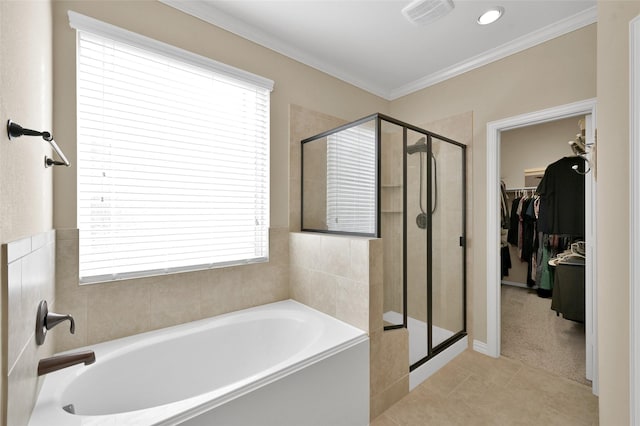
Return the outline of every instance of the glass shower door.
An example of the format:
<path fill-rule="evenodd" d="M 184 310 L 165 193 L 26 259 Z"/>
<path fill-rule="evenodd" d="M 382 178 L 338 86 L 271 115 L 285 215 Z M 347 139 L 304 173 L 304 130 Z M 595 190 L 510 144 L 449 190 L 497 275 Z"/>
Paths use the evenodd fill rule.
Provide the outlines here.
<path fill-rule="evenodd" d="M 466 259 L 465 254 L 466 192 L 466 145 L 381 114 L 376 114 L 301 141 L 301 231 L 309 231 L 381 238 L 383 242 L 382 297 L 372 302 L 382 302 L 383 330 L 408 328 L 410 369 L 413 370 L 466 335 Z"/>
<path fill-rule="evenodd" d="M 429 276 L 429 224 L 431 213 L 428 185 L 430 137 L 410 130 L 407 135 L 406 176 L 407 183 L 406 198 L 406 266 L 407 304 L 407 326 L 409 334 L 409 357 L 410 365 L 414 365 L 429 355 L 432 335 L 428 326 L 430 317 L 428 280 Z"/>
<path fill-rule="evenodd" d="M 407 325 L 409 333 L 410 363 L 412 369 L 416 368 L 460 337 L 466 330 L 465 306 L 466 302 L 465 285 L 465 264 L 466 260 L 464 247 L 465 223 L 465 153 L 462 146 L 452 141 L 447 141 L 431 134 L 424 135 L 410 132 L 407 138 L 407 214 L 406 227 Z"/>
<path fill-rule="evenodd" d="M 464 152 L 461 147 L 432 137 L 432 159 L 431 163 L 432 191 L 431 243 L 432 247 L 431 264 L 431 305 L 432 319 L 431 323 L 432 343 L 434 348 L 458 333 L 465 331 L 465 266 L 464 236 L 465 232 L 465 196 L 464 189 L 465 175 Z"/>

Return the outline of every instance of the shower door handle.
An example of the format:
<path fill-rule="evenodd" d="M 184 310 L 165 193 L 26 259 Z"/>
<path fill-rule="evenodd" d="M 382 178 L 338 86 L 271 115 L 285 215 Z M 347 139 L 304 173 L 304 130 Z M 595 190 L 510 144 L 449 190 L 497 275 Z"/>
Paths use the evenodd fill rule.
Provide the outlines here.
<path fill-rule="evenodd" d="M 460 236 L 459 239 L 459 243 L 460 247 L 465 247 L 465 238 L 464 236 Z"/>

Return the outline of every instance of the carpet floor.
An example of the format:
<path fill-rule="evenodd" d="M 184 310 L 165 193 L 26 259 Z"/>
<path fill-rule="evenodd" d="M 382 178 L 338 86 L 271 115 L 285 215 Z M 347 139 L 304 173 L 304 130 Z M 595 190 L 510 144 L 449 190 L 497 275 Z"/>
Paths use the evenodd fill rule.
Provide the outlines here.
<path fill-rule="evenodd" d="M 506 357 L 523 362 L 528 365 L 545 370 L 586 385 L 591 385 L 591 381 L 587 380 L 585 376 L 586 363 L 585 348 L 585 328 L 584 324 L 564 319 L 551 309 L 551 299 L 539 298 L 534 290 L 506 285 L 502 285 L 501 316 L 501 354 Z"/>

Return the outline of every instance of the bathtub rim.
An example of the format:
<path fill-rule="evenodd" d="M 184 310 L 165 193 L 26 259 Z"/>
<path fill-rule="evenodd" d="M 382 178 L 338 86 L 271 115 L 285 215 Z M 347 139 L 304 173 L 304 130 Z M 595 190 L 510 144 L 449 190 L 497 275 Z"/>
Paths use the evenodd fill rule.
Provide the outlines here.
<path fill-rule="evenodd" d="M 298 358 L 321 338 L 324 325 L 322 319 L 299 310 L 294 310 L 288 306 L 276 306 L 277 318 L 271 313 L 275 310 L 257 309 L 252 311 L 244 310 L 230 313 L 224 318 L 217 316 L 187 323 L 182 325 L 155 330 L 127 337 L 132 337 L 132 343 L 122 343 L 122 339 L 115 339 L 111 348 L 100 347 L 96 354 L 103 364 L 85 368 L 78 366 L 71 374 L 65 375 L 58 387 L 62 391 L 57 399 L 62 403 L 73 400 L 68 393 L 77 380 L 86 379 L 86 375 L 96 374 L 96 369 L 109 370 L 109 364 L 139 350 L 154 352 L 153 349 L 162 350 L 163 343 L 174 341 L 180 342 L 183 338 L 195 337 L 200 333 L 207 333 L 217 328 L 225 328 L 229 326 L 239 326 L 272 319 L 298 321 L 305 323 L 306 331 L 311 332 L 311 338 L 298 347 L 296 351 L 289 352 L 286 357 L 279 358 L 267 368 L 247 375 L 237 380 L 230 381 L 221 386 L 214 388 L 217 392 L 226 395 L 226 389 L 236 389 L 240 383 L 253 384 L 255 377 L 274 374 L 282 370 L 284 366 L 291 364 L 291 360 Z M 80 412 L 75 415 L 90 417 L 113 415 L 156 408 L 198 397 L 200 395 L 212 395 L 213 389 L 202 393 L 191 394 L 167 401 L 126 411 L 95 413 Z M 139 391 L 145 392 L 144 385 Z M 215 344 L 219 344 L 219 340 L 215 340 Z M 299 361 L 307 360 L 307 356 Z"/>
<path fill-rule="evenodd" d="M 208 328 L 209 324 L 220 321 L 226 322 L 236 317 L 266 310 L 273 311 L 284 310 L 313 316 L 343 329 L 348 329 L 348 338 L 323 350 L 292 362 L 287 358 L 288 365 L 282 366 L 282 362 L 263 371 L 257 378 L 253 375 L 247 378 L 199 395 L 165 404 L 144 409 L 106 415 L 72 415 L 63 411 L 62 394 L 72 381 L 82 374 L 88 367 L 78 365 L 49 374 L 45 379 L 31 416 L 35 420 L 47 418 L 45 414 L 57 414 L 50 424 L 63 424 L 67 426 L 79 426 L 89 424 L 102 424 L 101 417 L 105 424 L 112 424 L 110 418 L 117 417 L 119 422 L 126 422 L 128 417 L 143 417 L 147 414 L 151 425 L 172 425 L 189 419 L 267 385 L 338 353 L 369 340 L 366 332 L 297 301 L 290 299 L 280 301 L 227 313 L 182 324 L 149 331 L 67 351 L 60 353 L 67 353 L 85 349 L 95 350 L 97 358 L 112 358 L 114 352 L 121 355 L 147 344 L 168 339 L 185 331 L 196 333 L 200 330 Z M 152 411 L 166 411 L 156 416 Z M 29 425 L 40 423 L 32 423 L 30 418 Z"/>

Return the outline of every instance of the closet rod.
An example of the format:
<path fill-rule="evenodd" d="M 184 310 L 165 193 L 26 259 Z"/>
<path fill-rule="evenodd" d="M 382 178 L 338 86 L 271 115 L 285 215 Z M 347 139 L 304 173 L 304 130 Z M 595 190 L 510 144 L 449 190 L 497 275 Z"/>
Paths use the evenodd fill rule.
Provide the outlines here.
<path fill-rule="evenodd" d="M 538 188 L 535 186 L 533 186 L 531 187 L 510 188 L 507 188 L 506 191 L 507 192 L 527 191 L 534 191 Z"/>

